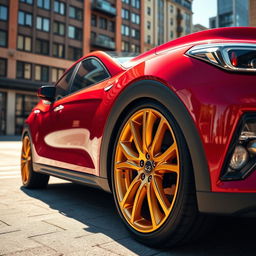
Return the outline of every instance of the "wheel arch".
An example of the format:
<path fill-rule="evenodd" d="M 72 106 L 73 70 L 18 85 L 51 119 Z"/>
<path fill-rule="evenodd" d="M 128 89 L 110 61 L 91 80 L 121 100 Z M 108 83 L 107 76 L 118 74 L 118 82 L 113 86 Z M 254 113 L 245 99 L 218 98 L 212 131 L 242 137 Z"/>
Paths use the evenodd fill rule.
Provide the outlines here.
<path fill-rule="evenodd" d="M 110 190 L 111 188 L 111 163 L 113 148 L 115 140 L 115 134 L 117 134 L 118 128 L 126 114 L 128 113 L 130 107 L 136 102 L 147 99 L 154 101 L 162 105 L 170 111 L 175 118 L 178 124 L 182 130 L 190 152 L 195 180 L 196 191 L 211 191 L 210 179 L 208 166 L 202 143 L 196 127 L 190 115 L 185 106 L 175 93 L 169 88 L 159 81 L 146 79 L 148 80 L 143 80 L 137 81 L 127 87 L 118 97 L 111 110 L 104 129 L 100 154 L 100 176 L 108 179 Z"/>

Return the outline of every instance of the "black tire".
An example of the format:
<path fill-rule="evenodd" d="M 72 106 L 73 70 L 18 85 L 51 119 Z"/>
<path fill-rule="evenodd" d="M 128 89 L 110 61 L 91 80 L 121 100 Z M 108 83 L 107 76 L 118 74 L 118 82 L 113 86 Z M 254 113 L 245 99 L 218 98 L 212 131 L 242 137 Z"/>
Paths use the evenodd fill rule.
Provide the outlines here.
<path fill-rule="evenodd" d="M 125 113 L 125 117 L 118 125 L 119 129 L 115 139 L 115 142 L 112 154 L 112 174 L 111 176 L 112 188 L 116 206 L 119 214 L 123 221 L 126 227 L 137 240 L 151 247 L 160 248 L 170 247 L 183 244 L 194 240 L 202 234 L 201 230 L 204 229 L 205 225 L 207 222 L 206 217 L 202 215 L 198 212 L 192 163 L 191 162 L 190 154 L 184 137 L 182 131 L 173 116 L 164 106 L 157 102 L 146 100 L 138 101 Z M 136 112 L 145 108 L 151 108 L 160 112 L 168 121 L 175 135 L 179 151 L 179 157 L 181 165 L 180 170 L 180 176 L 179 185 L 174 205 L 168 217 L 162 225 L 155 231 L 148 233 L 140 232 L 131 226 L 126 219 L 121 211 L 117 196 L 114 177 L 114 170 L 115 152 L 120 134 L 128 119 Z"/>
<path fill-rule="evenodd" d="M 26 134 L 23 138 L 22 143 L 22 151 L 21 160 L 22 161 L 26 160 L 26 162 L 27 166 L 24 166 L 21 161 L 21 171 L 21 172 L 23 187 L 30 189 L 35 189 L 46 188 L 47 185 L 49 180 L 49 175 L 38 173 L 33 170 L 33 163 L 31 145 L 31 141 L 30 137 Z M 27 159 L 25 159 L 24 155 L 24 151 L 25 143 L 29 143 L 30 147 L 30 152 L 27 157 Z M 26 175 L 24 178 L 24 172 L 23 168 L 27 168 Z"/>

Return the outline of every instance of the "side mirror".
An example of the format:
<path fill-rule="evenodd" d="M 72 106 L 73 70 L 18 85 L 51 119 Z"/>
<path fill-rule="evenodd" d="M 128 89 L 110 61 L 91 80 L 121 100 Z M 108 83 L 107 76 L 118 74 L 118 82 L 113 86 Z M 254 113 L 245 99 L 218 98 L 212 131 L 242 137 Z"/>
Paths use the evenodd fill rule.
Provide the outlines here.
<path fill-rule="evenodd" d="M 42 99 L 45 100 L 52 102 L 53 102 L 55 98 L 55 94 L 56 90 L 55 86 L 51 85 L 45 85 L 43 86 L 42 86 L 38 89 L 37 96 Z"/>

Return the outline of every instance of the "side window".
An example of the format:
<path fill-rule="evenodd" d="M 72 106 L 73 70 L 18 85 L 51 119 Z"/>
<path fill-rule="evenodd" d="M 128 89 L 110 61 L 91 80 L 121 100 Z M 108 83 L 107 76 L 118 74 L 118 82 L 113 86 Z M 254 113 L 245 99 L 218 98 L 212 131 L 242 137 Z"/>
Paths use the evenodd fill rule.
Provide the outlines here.
<path fill-rule="evenodd" d="M 92 58 L 82 61 L 82 62 L 76 74 L 71 88 L 71 92 L 74 92 L 81 89 L 98 83 L 110 77 L 107 71 L 102 64 L 98 61 Z"/>
<path fill-rule="evenodd" d="M 64 97 L 69 94 L 70 82 L 71 78 L 75 68 L 75 66 L 68 71 L 57 84 L 56 87 L 56 97 L 55 95 L 56 100 L 58 100 Z"/>

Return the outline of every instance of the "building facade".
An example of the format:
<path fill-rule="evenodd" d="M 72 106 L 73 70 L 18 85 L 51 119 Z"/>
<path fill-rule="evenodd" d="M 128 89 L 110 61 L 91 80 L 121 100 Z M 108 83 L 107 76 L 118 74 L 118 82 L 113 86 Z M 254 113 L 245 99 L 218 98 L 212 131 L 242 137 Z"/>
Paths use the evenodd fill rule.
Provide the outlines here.
<path fill-rule="evenodd" d="M 164 43 L 174 39 L 191 33 L 192 31 L 192 0 L 145 0 L 145 21 L 144 25 L 145 37 L 144 36 L 145 44 L 145 50 L 148 50 L 156 46 Z"/>
<path fill-rule="evenodd" d="M 144 0 L 96 0 L 92 1 L 86 0 L 0 0 L 0 135 L 20 134 L 26 117 L 38 100 L 35 93 L 41 84 L 54 83 L 73 62 L 89 52 L 95 50 L 122 52 L 144 52 Z"/>
<path fill-rule="evenodd" d="M 216 18 L 214 17 L 210 18 L 209 22 L 210 24 L 210 28 L 221 27 L 248 26 L 249 24 L 248 14 L 249 10 L 249 1 L 247 0 L 218 0 L 217 3 L 217 14 Z M 214 18 L 216 19 L 214 23 Z"/>
<path fill-rule="evenodd" d="M 255 27 L 256 27 L 256 1 L 254 0 L 249 0 L 249 25 Z"/>
<path fill-rule="evenodd" d="M 199 32 L 202 31 L 209 29 L 208 28 L 200 24 L 197 24 L 193 25 L 193 33 Z"/>

